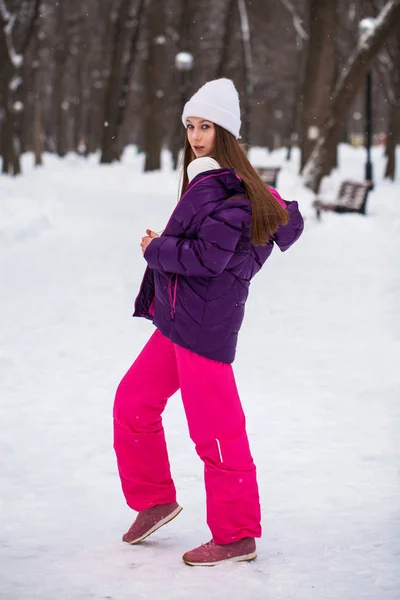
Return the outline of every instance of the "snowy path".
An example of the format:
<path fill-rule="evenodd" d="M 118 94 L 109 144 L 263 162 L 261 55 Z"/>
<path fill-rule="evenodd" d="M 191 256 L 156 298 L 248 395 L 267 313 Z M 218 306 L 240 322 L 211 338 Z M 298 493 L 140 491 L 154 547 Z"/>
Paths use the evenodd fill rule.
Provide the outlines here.
<path fill-rule="evenodd" d="M 254 280 L 236 363 L 236 374 L 248 420 L 248 430 L 259 475 L 264 534 L 258 545 L 259 558 L 252 564 L 230 565 L 212 569 L 188 569 L 179 558 L 184 551 L 210 538 L 204 520 L 205 507 L 201 465 L 189 439 L 179 395 L 171 399 L 164 420 L 174 476 L 184 510 L 179 518 L 137 548 L 124 545 L 119 538 L 133 518 L 121 495 L 112 446 L 111 412 L 115 386 L 152 331 L 150 323 L 130 318 L 131 308 L 144 269 L 138 239 L 147 225 L 161 230 L 176 198 L 176 177 L 167 171 L 153 175 L 138 175 L 139 158 L 130 155 L 123 165 L 103 169 L 72 157 L 62 162 L 50 158 L 44 172 L 29 172 L 16 182 L 0 179 L 0 600 L 117 600 L 157 598 L 164 600 L 199 599 L 266 600 L 397 600 L 400 595 L 400 318 L 400 185 L 380 183 L 371 197 L 370 217 L 328 215 L 317 225 L 309 208 L 310 193 L 300 188 L 291 165 L 280 175 L 280 191 L 289 198 L 298 197 L 307 217 L 306 232 L 300 243 L 284 255 L 275 250 L 266 269 Z M 362 155 L 343 148 L 345 168 L 330 181 L 335 185 L 349 169 L 361 169 Z"/>

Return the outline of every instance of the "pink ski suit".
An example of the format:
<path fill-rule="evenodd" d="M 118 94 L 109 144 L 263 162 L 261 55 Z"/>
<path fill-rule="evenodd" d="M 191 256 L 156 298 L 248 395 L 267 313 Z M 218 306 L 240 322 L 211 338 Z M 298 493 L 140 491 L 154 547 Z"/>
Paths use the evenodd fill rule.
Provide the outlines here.
<path fill-rule="evenodd" d="M 238 330 L 241 324 L 250 280 L 272 252 L 273 240 L 264 247 L 253 248 L 250 241 L 251 210 L 241 182 L 232 170 L 220 169 L 195 177 L 175 211 L 162 237 L 153 240 L 144 254 L 148 267 L 135 307 L 135 315 L 153 320 L 157 329 L 118 386 L 114 408 L 114 444 L 123 491 L 128 505 L 136 511 L 176 501 L 176 491 L 171 475 L 161 415 L 169 398 L 180 389 L 191 438 L 204 465 L 204 473 L 207 502 L 207 521 L 216 544 L 230 543 L 246 537 L 261 537 L 260 509 L 256 472 L 247 437 L 245 420 L 232 369 Z M 294 201 L 287 206 L 290 216 L 289 224 L 278 231 L 274 239 L 284 251 L 301 235 L 304 223 Z M 284 203 L 278 193 L 272 190 L 278 201 Z M 184 230 L 177 236 L 177 226 Z"/>

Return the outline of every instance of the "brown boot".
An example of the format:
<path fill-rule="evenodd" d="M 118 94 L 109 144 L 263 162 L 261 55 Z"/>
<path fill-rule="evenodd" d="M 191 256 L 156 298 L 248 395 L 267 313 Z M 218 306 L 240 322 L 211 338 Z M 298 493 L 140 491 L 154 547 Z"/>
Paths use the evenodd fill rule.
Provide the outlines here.
<path fill-rule="evenodd" d="M 215 544 L 213 540 L 195 549 L 185 553 L 182 558 L 185 563 L 191 566 L 214 566 L 226 562 L 231 562 L 250 561 L 256 559 L 256 544 L 254 538 L 244 538 L 233 543 L 225 544 Z"/>
<path fill-rule="evenodd" d="M 132 544 L 137 544 L 146 538 L 158 529 L 176 517 L 181 512 L 182 508 L 175 502 L 171 503 L 161 504 L 139 512 L 134 522 L 128 531 L 123 536 L 123 541 Z"/>

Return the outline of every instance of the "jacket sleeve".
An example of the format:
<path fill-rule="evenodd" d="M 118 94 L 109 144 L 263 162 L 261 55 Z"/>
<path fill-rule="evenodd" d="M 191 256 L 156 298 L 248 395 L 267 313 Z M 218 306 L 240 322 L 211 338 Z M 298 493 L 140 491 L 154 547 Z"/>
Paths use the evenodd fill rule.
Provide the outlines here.
<path fill-rule="evenodd" d="M 180 275 L 203 277 L 215 277 L 223 272 L 234 252 L 242 232 L 244 223 L 249 222 L 250 217 L 248 212 L 234 202 L 224 201 L 218 208 L 205 218 L 200 227 L 197 237 L 193 239 L 170 236 L 164 236 L 153 239 L 146 249 L 144 257 L 150 268 Z"/>
<path fill-rule="evenodd" d="M 304 228 L 304 221 L 298 207 L 298 203 L 294 201 L 291 202 L 283 201 L 277 191 L 271 188 L 271 191 L 280 204 L 285 207 L 289 214 L 289 222 L 285 225 L 281 225 L 273 237 L 273 241 L 277 244 L 281 251 L 285 251 L 298 240 L 302 233 Z"/>

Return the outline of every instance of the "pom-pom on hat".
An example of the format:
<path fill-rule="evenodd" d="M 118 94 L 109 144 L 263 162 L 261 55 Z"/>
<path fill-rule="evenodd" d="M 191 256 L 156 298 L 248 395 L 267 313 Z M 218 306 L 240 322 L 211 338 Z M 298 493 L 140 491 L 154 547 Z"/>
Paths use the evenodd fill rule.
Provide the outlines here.
<path fill-rule="evenodd" d="M 240 114 L 239 95 L 232 81 L 226 78 L 222 78 L 207 82 L 199 89 L 185 105 L 182 115 L 182 122 L 187 129 L 187 118 L 196 117 L 206 119 L 224 128 L 238 138 L 241 124 Z"/>

